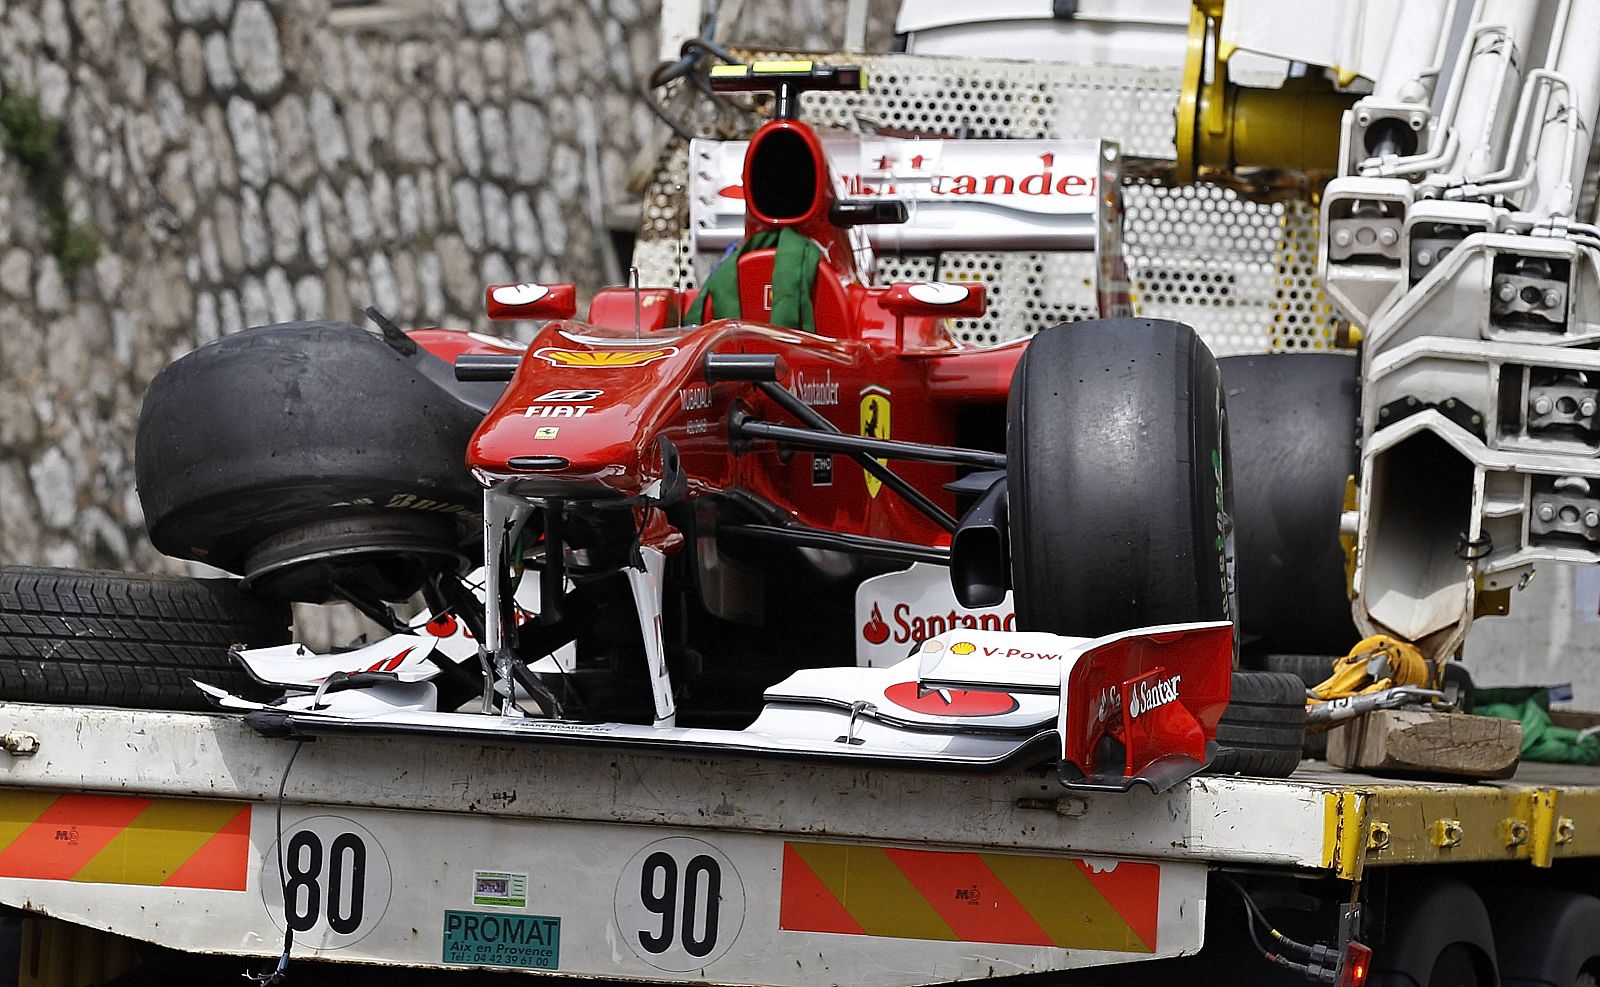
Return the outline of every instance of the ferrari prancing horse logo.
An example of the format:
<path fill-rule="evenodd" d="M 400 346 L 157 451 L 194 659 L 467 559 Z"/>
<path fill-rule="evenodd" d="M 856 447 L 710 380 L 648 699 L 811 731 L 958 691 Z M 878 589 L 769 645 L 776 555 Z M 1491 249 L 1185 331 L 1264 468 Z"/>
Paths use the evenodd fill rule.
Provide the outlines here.
<path fill-rule="evenodd" d="M 891 437 L 891 412 L 890 389 L 876 385 L 870 385 L 861 389 L 860 418 L 860 434 L 864 437 L 887 440 Z M 871 498 L 876 498 L 882 487 L 882 480 L 863 470 L 867 489 Z M 879 464 L 887 465 L 887 459 L 878 459 Z"/>

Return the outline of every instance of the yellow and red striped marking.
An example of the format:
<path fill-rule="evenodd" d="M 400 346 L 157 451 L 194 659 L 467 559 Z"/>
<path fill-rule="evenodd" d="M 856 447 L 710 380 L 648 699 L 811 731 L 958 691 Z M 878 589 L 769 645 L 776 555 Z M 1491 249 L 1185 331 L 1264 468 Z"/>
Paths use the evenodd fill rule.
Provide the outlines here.
<path fill-rule="evenodd" d="M 0 792 L 0 878 L 10 878 L 228 890 L 245 890 L 249 859 L 250 805 L 243 803 L 199 800 Z"/>
<path fill-rule="evenodd" d="M 917 939 L 1050 946 L 1150 954 L 1156 950 L 1160 880 L 1159 864 L 1121 862 L 1102 870 L 1076 859 L 1008 854 L 919 850 L 840 844 L 787 842 L 784 848 L 779 926 L 786 930 Z"/>

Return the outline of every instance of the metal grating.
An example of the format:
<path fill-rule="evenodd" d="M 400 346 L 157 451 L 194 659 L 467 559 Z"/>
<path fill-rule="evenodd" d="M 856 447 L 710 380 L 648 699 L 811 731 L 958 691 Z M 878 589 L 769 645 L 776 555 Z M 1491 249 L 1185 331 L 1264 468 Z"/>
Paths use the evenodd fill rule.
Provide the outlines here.
<path fill-rule="evenodd" d="M 1124 248 L 1137 310 L 1142 315 L 1178 319 L 1194 326 L 1218 355 L 1331 346 L 1333 313 L 1315 271 L 1318 212 L 1305 203 L 1254 203 L 1218 186 L 1165 187 L 1145 179 L 1130 178 L 1125 189 Z M 1128 171 L 1139 173 L 1137 158 L 1149 159 L 1153 172 L 1174 156 L 1174 116 L 1180 79 L 1174 71 L 1130 67 L 987 61 L 897 54 L 850 56 L 867 68 L 872 88 L 864 93 L 806 95 L 805 117 L 815 124 L 855 129 L 885 128 L 974 137 L 1106 137 L 1120 141 Z M 985 318 L 953 323 L 960 337 L 977 344 L 1005 341 L 1065 321 L 1096 316 L 1091 255 L 947 252 L 936 257 L 879 256 L 879 280 L 980 280 L 990 287 L 992 303 Z M 714 258 L 694 257 L 683 234 L 685 148 L 676 143 L 663 158 L 645 200 L 645 221 L 636 256 L 644 279 L 658 283 L 696 284 Z"/>

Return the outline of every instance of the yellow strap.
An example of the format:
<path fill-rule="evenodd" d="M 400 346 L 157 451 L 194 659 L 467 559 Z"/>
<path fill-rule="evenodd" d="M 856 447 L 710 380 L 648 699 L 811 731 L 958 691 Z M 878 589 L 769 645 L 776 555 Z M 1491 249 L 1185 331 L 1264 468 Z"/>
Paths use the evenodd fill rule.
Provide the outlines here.
<path fill-rule="evenodd" d="M 1431 680 L 1431 670 L 1420 650 L 1410 643 L 1387 635 L 1374 635 L 1357 643 L 1346 656 L 1336 661 L 1328 678 L 1311 690 L 1310 703 L 1371 693 L 1397 686 L 1427 686 Z M 1387 658 L 1390 675 L 1376 679 L 1369 670 L 1369 662 L 1381 656 Z"/>

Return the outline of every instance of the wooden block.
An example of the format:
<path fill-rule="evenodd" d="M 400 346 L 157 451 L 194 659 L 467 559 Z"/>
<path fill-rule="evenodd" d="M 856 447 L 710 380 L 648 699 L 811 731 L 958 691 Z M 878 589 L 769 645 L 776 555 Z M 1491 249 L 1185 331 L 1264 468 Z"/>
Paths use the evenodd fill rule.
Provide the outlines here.
<path fill-rule="evenodd" d="M 1379 710 L 1359 717 L 1329 731 L 1327 762 L 1337 767 L 1378 773 L 1441 775 L 1481 779 L 1507 778 L 1514 774 L 1520 754 L 1521 726 L 1516 721 L 1475 715 L 1414 710 Z"/>
<path fill-rule="evenodd" d="M 1549 711 L 1552 722 L 1555 726 L 1579 730 L 1588 729 L 1600 725 L 1600 713 L 1589 711 L 1553 709 Z"/>

